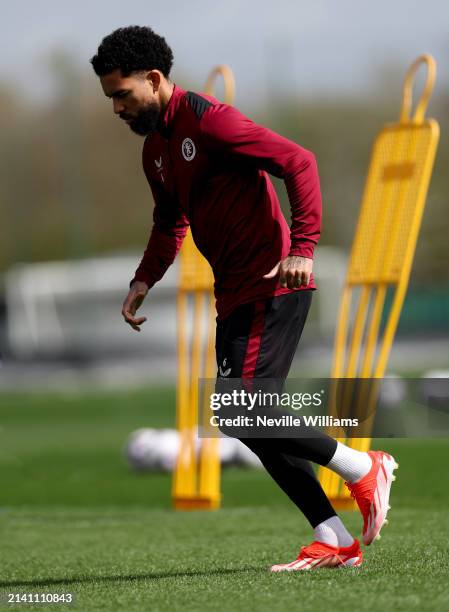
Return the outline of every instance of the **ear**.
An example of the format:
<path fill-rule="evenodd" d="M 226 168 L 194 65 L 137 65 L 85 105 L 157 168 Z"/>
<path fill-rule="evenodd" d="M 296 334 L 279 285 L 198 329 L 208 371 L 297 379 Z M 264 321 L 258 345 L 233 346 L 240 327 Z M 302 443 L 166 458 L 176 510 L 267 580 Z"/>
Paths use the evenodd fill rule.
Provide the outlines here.
<path fill-rule="evenodd" d="M 153 91 L 153 93 L 157 93 L 160 87 L 161 83 L 162 75 L 160 71 L 156 70 L 152 70 L 147 73 L 147 79 Z"/>

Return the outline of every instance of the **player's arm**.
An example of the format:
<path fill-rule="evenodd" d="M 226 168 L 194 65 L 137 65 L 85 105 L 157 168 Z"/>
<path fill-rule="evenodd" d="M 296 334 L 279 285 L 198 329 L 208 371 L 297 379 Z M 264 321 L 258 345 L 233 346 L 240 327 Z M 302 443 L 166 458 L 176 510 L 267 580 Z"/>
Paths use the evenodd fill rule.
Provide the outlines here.
<path fill-rule="evenodd" d="M 140 331 L 140 326 L 146 321 L 146 317 L 135 317 L 136 313 L 148 292 L 163 276 L 168 268 L 173 262 L 181 246 L 189 226 L 188 218 L 180 212 L 176 203 L 160 186 L 149 179 L 150 186 L 152 190 L 154 201 L 153 226 L 148 243 L 140 263 L 130 284 L 130 289 L 122 308 L 122 315 L 127 323 L 136 331 Z"/>
<path fill-rule="evenodd" d="M 315 156 L 308 150 L 270 130 L 253 122 L 233 107 L 222 104 L 209 107 L 202 117 L 201 128 L 206 144 L 212 149 L 240 157 L 273 175 L 284 180 L 291 208 L 291 245 L 289 256 L 273 268 L 265 277 L 269 278 L 279 273 L 281 286 L 298 287 L 309 283 L 313 265 L 314 248 L 320 236 L 322 205 L 318 171 Z"/>

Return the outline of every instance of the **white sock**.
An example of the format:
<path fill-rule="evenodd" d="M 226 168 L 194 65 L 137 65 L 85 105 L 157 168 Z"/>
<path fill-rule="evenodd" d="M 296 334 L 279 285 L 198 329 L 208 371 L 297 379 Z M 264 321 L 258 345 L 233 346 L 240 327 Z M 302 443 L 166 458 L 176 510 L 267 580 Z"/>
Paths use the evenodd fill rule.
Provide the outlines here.
<path fill-rule="evenodd" d="M 318 525 L 314 528 L 314 536 L 315 540 L 335 547 L 345 547 L 353 545 L 354 540 L 338 516 L 333 516 Z"/>
<path fill-rule="evenodd" d="M 354 483 L 361 479 L 370 471 L 372 464 L 371 458 L 367 452 L 362 452 L 358 451 L 338 442 L 337 444 L 337 448 L 332 458 L 326 467 L 337 473 L 339 475 L 346 481 L 350 483 Z"/>

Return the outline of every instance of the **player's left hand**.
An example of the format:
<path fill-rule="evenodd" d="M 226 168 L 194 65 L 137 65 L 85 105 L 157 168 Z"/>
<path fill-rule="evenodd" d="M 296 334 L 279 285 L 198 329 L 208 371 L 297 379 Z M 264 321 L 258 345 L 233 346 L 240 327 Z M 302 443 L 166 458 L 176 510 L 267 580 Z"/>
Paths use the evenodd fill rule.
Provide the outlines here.
<path fill-rule="evenodd" d="M 288 256 L 281 261 L 267 274 L 263 278 L 267 279 L 272 278 L 279 274 L 279 282 L 281 287 L 293 289 L 301 287 L 301 285 L 307 286 L 309 284 L 313 266 L 313 260 L 302 256 Z"/>

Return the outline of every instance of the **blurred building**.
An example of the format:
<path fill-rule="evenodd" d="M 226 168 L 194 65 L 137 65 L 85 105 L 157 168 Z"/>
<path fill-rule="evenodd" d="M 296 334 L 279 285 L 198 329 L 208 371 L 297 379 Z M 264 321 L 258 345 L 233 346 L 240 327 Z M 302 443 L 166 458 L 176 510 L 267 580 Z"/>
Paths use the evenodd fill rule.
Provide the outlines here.
<path fill-rule="evenodd" d="M 178 271 L 176 262 L 150 292 L 140 310 L 148 319 L 138 334 L 122 321 L 121 309 L 128 285 L 139 260 L 137 254 L 70 261 L 13 266 L 4 277 L 5 301 L 3 317 L 3 342 L 0 386 L 18 388 L 24 385 L 49 387 L 87 384 L 98 385 L 127 385 L 174 381 L 176 376 L 176 298 Z M 389 363 L 392 370 L 449 367 L 449 291 L 409 291 Z M 315 275 L 318 286 L 292 371 L 307 376 L 327 376 L 330 370 L 338 308 L 348 259 L 342 250 L 329 247 L 317 247 L 315 262 Z"/>

